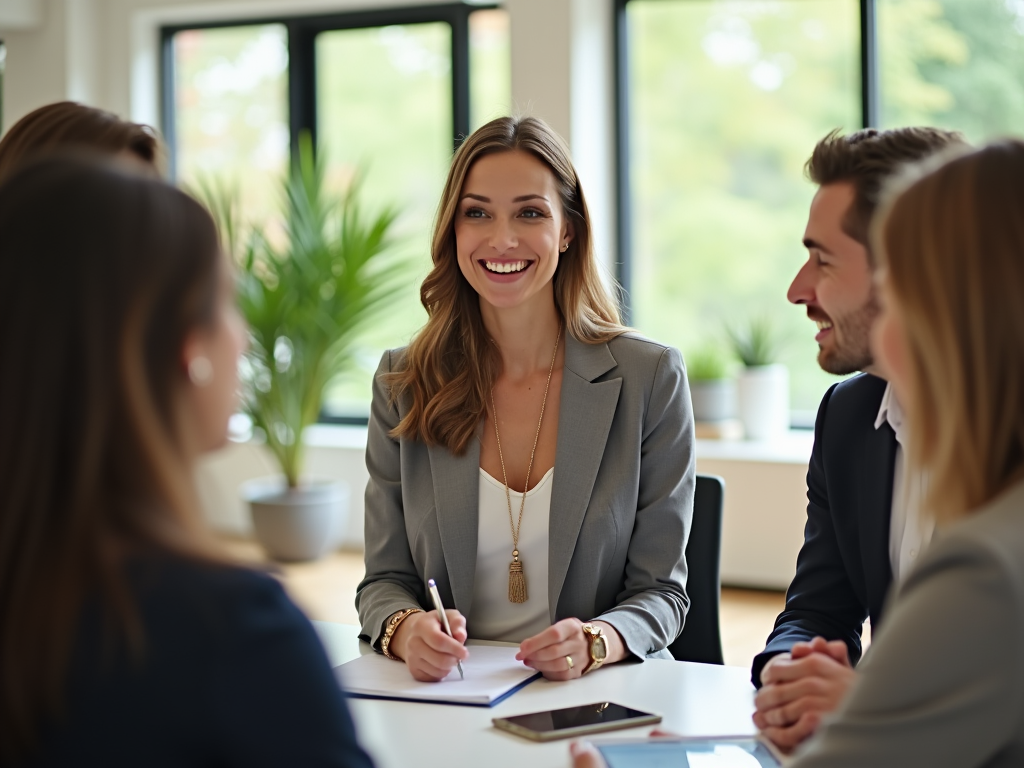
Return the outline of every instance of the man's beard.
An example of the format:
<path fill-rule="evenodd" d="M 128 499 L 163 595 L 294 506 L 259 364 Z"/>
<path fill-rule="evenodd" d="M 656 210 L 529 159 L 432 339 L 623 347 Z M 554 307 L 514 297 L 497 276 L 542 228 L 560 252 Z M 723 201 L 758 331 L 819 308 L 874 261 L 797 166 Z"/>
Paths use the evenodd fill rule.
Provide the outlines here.
<path fill-rule="evenodd" d="M 873 359 L 870 347 L 871 329 L 880 309 L 873 290 L 866 303 L 858 310 L 842 318 L 833 318 L 832 344 L 829 350 L 823 347 L 819 349 L 818 360 L 819 366 L 828 373 L 839 375 L 845 375 L 865 370 L 872 365 Z"/>

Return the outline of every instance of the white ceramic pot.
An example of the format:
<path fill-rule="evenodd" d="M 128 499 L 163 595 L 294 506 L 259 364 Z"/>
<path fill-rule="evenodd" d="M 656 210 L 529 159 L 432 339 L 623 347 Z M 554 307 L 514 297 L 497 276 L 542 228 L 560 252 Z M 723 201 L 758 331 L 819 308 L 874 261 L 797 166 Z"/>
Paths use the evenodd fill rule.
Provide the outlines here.
<path fill-rule="evenodd" d="M 738 416 L 743 425 L 745 437 L 751 440 L 768 440 L 779 436 L 789 430 L 789 376 L 787 366 L 779 364 L 744 368 L 737 381 L 737 394 Z"/>
<path fill-rule="evenodd" d="M 690 381 L 690 389 L 694 420 L 704 422 L 714 422 L 723 421 L 734 417 L 736 410 L 736 385 L 734 379 L 719 379 L 716 380 Z"/>
<path fill-rule="evenodd" d="M 289 489 L 282 476 L 250 480 L 242 485 L 241 495 L 250 505 L 255 536 L 270 557 L 282 561 L 305 561 L 317 559 L 337 544 L 348 510 L 349 488 L 343 481 L 307 480 L 297 488 Z"/>

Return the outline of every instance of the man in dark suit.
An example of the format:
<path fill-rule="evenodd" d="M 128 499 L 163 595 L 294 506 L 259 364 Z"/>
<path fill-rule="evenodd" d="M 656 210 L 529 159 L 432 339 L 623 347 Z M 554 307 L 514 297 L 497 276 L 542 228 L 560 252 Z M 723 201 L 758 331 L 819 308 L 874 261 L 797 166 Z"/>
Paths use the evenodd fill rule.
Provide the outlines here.
<path fill-rule="evenodd" d="M 917 515 L 923 478 L 905 476 L 902 464 L 902 409 L 873 363 L 869 333 L 878 310 L 868 238 L 869 225 L 884 181 L 903 165 L 920 160 L 962 139 L 959 134 L 922 127 L 885 131 L 864 130 L 844 137 L 833 131 L 817 145 L 807 165 L 807 174 L 819 187 L 811 206 L 803 243 L 810 255 L 789 288 L 788 301 L 806 306 L 807 316 L 818 325 L 819 365 L 832 374 L 864 373 L 830 387 L 819 408 L 808 475 L 808 517 L 796 574 L 765 650 L 753 659 L 752 680 L 760 689 L 756 699 L 755 724 L 780 747 L 790 749 L 812 734 L 824 714 L 834 709 L 855 677 L 853 666 L 861 659 L 861 630 L 867 617 L 875 629 L 883 619 L 883 604 L 890 584 L 911 566 L 932 535 L 928 524 Z"/>

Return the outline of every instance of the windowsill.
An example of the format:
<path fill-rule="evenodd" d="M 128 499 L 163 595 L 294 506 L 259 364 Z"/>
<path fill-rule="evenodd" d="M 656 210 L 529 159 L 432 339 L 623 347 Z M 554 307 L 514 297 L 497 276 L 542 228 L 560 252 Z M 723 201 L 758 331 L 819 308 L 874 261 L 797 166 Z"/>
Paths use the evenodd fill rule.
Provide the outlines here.
<path fill-rule="evenodd" d="M 814 440 L 814 430 L 791 429 L 778 438 L 764 441 L 699 439 L 695 442 L 697 459 L 793 464 L 806 465 L 809 461 Z"/>
<path fill-rule="evenodd" d="M 788 430 L 777 439 L 769 441 L 723 440 L 700 439 L 695 442 L 697 459 L 792 464 L 806 464 L 809 460 L 814 437 L 813 430 Z M 307 428 L 305 438 L 307 445 L 313 447 L 365 451 L 368 428 L 361 426 L 315 424 Z"/>
<path fill-rule="evenodd" d="M 358 449 L 365 452 L 368 430 L 366 426 L 326 424 L 319 423 L 308 426 L 305 432 L 305 442 L 307 446 L 330 448 Z"/>

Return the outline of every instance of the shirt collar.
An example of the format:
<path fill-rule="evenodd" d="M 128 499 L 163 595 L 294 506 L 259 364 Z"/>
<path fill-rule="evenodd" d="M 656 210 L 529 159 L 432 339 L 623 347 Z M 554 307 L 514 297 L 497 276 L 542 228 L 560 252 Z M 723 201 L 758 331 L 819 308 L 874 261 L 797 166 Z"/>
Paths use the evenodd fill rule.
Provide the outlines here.
<path fill-rule="evenodd" d="M 904 412 L 893 390 L 891 383 L 887 383 L 874 425 L 876 430 L 887 422 L 896 434 L 897 441 L 902 445 L 903 439 Z"/>

